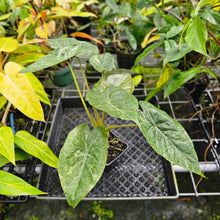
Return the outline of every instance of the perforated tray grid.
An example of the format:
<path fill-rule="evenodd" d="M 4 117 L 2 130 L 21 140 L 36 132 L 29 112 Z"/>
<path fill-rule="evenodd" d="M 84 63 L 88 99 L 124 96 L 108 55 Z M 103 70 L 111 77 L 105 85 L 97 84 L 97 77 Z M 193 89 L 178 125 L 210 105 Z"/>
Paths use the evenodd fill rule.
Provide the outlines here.
<path fill-rule="evenodd" d="M 90 192 L 85 199 L 130 199 L 163 198 L 177 198 L 178 195 L 173 172 L 171 165 L 156 153 L 154 151 L 149 145 L 142 134 L 137 127 L 130 128 L 121 128 L 112 130 L 114 134 L 129 146 L 122 156 L 116 162 L 112 164 L 110 168 L 106 168 L 100 180 L 94 188 Z M 61 98 L 58 103 L 48 140 L 48 144 L 58 157 L 61 148 L 68 134 L 73 128 L 82 123 L 88 123 L 88 118 L 79 98 Z M 48 199 L 65 199 L 65 196 L 61 187 L 58 175 L 57 170 L 44 164 L 40 178 L 39 187 L 40 189 L 49 193 L 46 197 Z M 113 124 L 130 123 L 130 122 L 107 116 L 106 124 Z M 38 198 L 46 198 L 41 196 Z"/>

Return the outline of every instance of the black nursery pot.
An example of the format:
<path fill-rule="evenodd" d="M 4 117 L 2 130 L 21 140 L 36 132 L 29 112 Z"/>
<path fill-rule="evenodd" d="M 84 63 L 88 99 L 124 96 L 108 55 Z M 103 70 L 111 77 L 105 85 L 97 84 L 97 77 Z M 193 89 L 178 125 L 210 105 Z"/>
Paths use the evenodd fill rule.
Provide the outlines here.
<path fill-rule="evenodd" d="M 90 23 L 92 21 L 89 18 L 85 17 L 73 17 L 74 20 L 78 23 L 79 23 L 80 26 L 83 26 Z M 66 25 L 66 29 L 67 31 L 68 37 L 70 37 L 72 33 L 77 32 L 77 28 L 71 27 L 70 25 Z M 79 32 L 82 32 L 90 35 L 91 33 L 91 25 L 90 25 L 86 27 Z M 88 39 L 80 38 L 77 37 L 76 39 L 81 40 L 86 40 Z"/>
<path fill-rule="evenodd" d="M 190 80 L 190 81 L 184 84 L 185 88 L 190 96 L 191 96 L 195 103 L 199 103 L 199 100 L 204 91 L 209 83 L 209 79 L 207 75 L 205 74 L 201 76 L 197 79 Z"/>
<path fill-rule="evenodd" d="M 125 52 L 125 50 L 122 50 L 115 46 L 117 58 L 117 61 L 119 68 L 130 69 L 131 69 L 134 64 L 135 61 L 138 56 L 141 53 L 142 49 L 141 51 L 141 46 L 139 45 L 136 51 L 134 51 L 130 48 L 129 49 L 129 52 Z M 125 43 L 128 47 L 130 47 L 129 45 L 128 41 L 122 41 L 122 43 Z"/>

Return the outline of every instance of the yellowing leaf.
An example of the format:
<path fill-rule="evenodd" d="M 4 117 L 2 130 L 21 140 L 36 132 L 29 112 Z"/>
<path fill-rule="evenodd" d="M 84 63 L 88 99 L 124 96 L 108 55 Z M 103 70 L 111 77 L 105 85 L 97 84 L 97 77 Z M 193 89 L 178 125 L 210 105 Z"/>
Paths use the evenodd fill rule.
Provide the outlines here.
<path fill-rule="evenodd" d="M 11 52 L 15 50 L 18 46 L 18 44 L 17 40 L 10 38 L 0 38 L 0 51 L 7 52 Z"/>
<path fill-rule="evenodd" d="M 142 48 L 144 48 L 149 44 L 152 42 L 160 39 L 160 36 L 158 35 L 152 36 L 153 33 L 157 31 L 157 28 L 153 28 L 145 37 L 142 43 L 141 44 Z"/>
<path fill-rule="evenodd" d="M 213 0 L 212 5 L 213 3 L 213 10 L 219 11 L 220 9 L 220 7 L 219 0 Z M 217 7 L 214 6 L 219 6 Z"/>
<path fill-rule="evenodd" d="M 47 39 L 49 35 L 48 27 L 46 23 L 44 23 L 44 24 L 36 28 L 35 27 L 35 32 L 37 36 L 38 36 L 42 39 Z"/>
<path fill-rule="evenodd" d="M 4 96 L 0 95 L 0 111 L 2 109 L 5 104 L 6 104 L 7 100 Z"/>
<path fill-rule="evenodd" d="M 33 88 L 38 96 L 39 100 L 49 105 L 50 107 L 51 105 L 51 104 L 47 94 L 44 89 L 44 88 L 41 83 L 36 76 L 32 73 L 27 73 L 25 74 L 28 79 L 30 82 Z"/>
<path fill-rule="evenodd" d="M 163 71 L 157 83 L 156 88 L 158 88 L 168 81 L 169 77 L 169 68 L 166 66 L 165 66 Z"/>
<path fill-rule="evenodd" d="M 1 154 L 11 162 L 14 164 L 15 164 L 15 160 L 14 145 L 14 138 L 13 133 L 11 128 L 6 126 L 2 126 L 0 129 L 0 154 Z"/>
<path fill-rule="evenodd" d="M 26 74 L 19 74 L 19 72 L 22 68 L 16 63 L 12 62 L 8 62 L 5 66 L 5 74 L 1 73 L 0 74 L 0 93 L 6 98 L 17 108 L 24 114 L 33 119 L 41 121 L 44 121 L 44 116 L 41 104 L 40 103 L 39 99 L 29 81 L 25 75 Z"/>
<path fill-rule="evenodd" d="M 26 18 L 24 19 L 19 22 L 18 31 L 18 38 L 19 38 L 24 35 L 24 34 L 27 30 L 31 24 L 31 22 L 29 18 Z"/>

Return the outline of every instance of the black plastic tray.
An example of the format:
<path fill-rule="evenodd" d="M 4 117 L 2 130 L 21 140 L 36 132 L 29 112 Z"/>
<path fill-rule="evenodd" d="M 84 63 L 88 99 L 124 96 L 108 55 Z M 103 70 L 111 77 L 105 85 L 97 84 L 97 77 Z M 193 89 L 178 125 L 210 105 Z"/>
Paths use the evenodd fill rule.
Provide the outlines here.
<path fill-rule="evenodd" d="M 94 188 L 90 192 L 85 199 L 139 199 L 145 199 L 174 198 L 178 198 L 178 190 L 176 185 L 175 176 L 171 164 L 156 153 L 150 146 L 140 131 L 138 127 L 129 127 L 125 128 L 113 129 L 114 134 L 128 145 L 128 149 L 124 152 L 123 156 L 113 163 L 110 168 L 106 168 L 101 178 Z M 77 97 L 69 97 L 59 99 L 53 120 L 48 140 L 48 144 L 55 154 L 58 156 L 61 149 L 68 134 L 73 128 L 82 123 L 88 123 L 88 118 L 85 111 L 82 107 L 81 100 Z M 42 170 L 39 181 L 39 189 L 49 193 L 47 195 L 37 197 L 37 198 L 52 199 L 66 199 L 59 180 L 57 169 L 52 168 L 44 164 Z M 106 124 L 131 123 L 108 115 L 106 117 Z"/>

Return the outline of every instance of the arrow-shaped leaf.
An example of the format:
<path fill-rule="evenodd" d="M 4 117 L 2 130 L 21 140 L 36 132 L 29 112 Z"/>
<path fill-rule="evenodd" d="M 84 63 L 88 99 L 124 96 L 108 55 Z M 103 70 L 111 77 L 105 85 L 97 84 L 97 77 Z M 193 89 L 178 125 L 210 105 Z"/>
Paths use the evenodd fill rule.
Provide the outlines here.
<path fill-rule="evenodd" d="M 93 188 L 100 178 L 104 170 L 107 158 L 107 154 L 108 142 L 107 133 L 103 127 L 96 127 L 91 132 L 87 124 L 81 124 L 70 132 L 60 153 L 59 160 L 58 171 L 61 183 L 68 202 L 71 206 L 75 207 L 79 202 L 83 198 L 87 195 L 92 188 Z"/>
<path fill-rule="evenodd" d="M 160 110 L 151 104 L 147 102 L 139 102 L 143 110 L 139 112 L 139 127 L 142 132 L 147 140 L 155 151 L 169 161 L 184 168 L 200 175 L 202 175 L 199 165 L 197 155 L 194 149 L 193 143 L 188 135 L 182 126 L 175 120 L 166 114 L 164 111 Z"/>
<path fill-rule="evenodd" d="M 185 39 L 187 44 L 194 50 L 206 56 L 207 56 L 206 47 L 206 43 L 208 36 L 208 34 L 206 26 L 202 20 L 198 17 L 195 17 L 191 24 L 189 26 L 187 30 Z"/>

